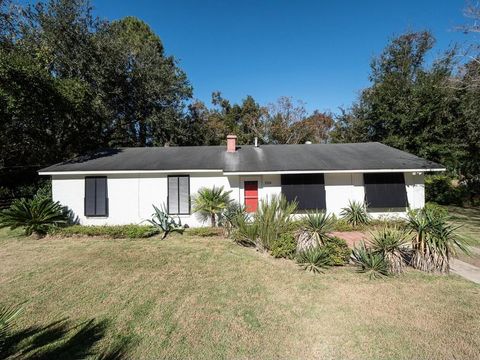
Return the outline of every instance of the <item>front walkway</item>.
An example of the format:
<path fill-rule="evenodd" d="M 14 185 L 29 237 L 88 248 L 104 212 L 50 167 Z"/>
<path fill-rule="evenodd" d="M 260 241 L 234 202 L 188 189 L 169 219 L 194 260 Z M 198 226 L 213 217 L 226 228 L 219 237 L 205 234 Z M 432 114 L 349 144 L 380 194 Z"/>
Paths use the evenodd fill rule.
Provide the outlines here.
<path fill-rule="evenodd" d="M 467 279 L 476 283 L 480 284 L 480 268 L 457 259 L 451 259 L 451 265 L 450 263 L 451 272 L 461 276 Z"/>

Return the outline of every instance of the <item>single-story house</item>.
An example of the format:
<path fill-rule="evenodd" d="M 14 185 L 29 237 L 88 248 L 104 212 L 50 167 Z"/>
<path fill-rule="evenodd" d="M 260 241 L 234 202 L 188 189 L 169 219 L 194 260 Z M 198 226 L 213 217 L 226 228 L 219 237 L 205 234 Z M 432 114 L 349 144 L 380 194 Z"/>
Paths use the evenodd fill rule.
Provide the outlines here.
<path fill-rule="evenodd" d="M 231 190 L 231 198 L 247 207 L 248 211 L 255 212 L 259 201 L 283 193 L 287 199 L 298 201 L 298 212 L 319 209 L 338 215 L 350 200 L 368 203 L 368 211 L 375 217 L 386 215 L 404 216 L 408 208 L 422 208 L 425 202 L 424 173 L 445 170 L 441 165 L 379 143 L 271 145 L 237 145 L 235 135 L 227 137 L 227 146 L 206 146 L 125 148 L 105 150 L 42 169 L 38 174 L 51 176 L 53 199 L 70 208 L 78 217 L 81 224 L 91 225 L 139 223 L 150 218 L 153 211 L 152 205 L 165 206 L 170 214 L 181 218 L 182 223 L 194 227 L 203 225 L 192 212 L 192 199 L 201 187 L 223 186 L 226 191 Z"/>

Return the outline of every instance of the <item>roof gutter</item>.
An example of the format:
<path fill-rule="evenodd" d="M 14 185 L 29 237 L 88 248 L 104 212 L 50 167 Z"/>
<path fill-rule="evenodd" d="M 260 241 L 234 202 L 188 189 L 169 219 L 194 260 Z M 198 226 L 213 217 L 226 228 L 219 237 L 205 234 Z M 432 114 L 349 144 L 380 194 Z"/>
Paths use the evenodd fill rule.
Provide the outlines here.
<path fill-rule="evenodd" d="M 427 169 L 368 169 L 346 170 L 308 170 L 286 171 L 270 171 L 248 172 L 223 172 L 224 175 L 264 175 L 287 174 L 301 174 L 324 173 L 363 173 L 393 173 L 416 172 L 422 173 L 425 172 L 437 172 L 446 171 L 446 168 L 429 168 Z"/>
<path fill-rule="evenodd" d="M 300 174 L 323 173 L 375 173 L 382 172 L 386 173 L 413 172 L 417 172 L 421 173 L 426 172 L 435 172 L 446 171 L 446 168 L 433 168 L 429 169 L 368 169 L 346 170 L 306 170 L 284 171 L 270 171 L 248 172 L 230 172 L 219 169 L 194 169 L 172 170 L 121 170 L 99 171 L 39 171 L 38 174 L 47 176 L 56 175 L 105 175 L 128 174 L 169 174 L 202 173 L 221 173 L 226 176 L 239 175 L 264 175 L 287 174 Z"/>
<path fill-rule="evenodd" d="M 117 170 L 95 171 L 39 171 L 38 174 L 41 175 L 104 175 L 127 174 L 165 174 L 204 173 L 221 173 L 224 171 L 220 169 L 185 169 L 183 170 Z"/>

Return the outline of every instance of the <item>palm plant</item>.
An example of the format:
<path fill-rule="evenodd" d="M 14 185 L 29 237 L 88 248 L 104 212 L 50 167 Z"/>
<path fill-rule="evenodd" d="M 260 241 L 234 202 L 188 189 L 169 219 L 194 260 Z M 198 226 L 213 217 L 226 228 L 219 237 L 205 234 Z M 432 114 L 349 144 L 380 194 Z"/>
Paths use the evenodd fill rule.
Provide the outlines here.
<path fill-rule="evenodd" d="M 422 209 L 408 212 L 408 219 L 407 226 L 414 235 L 412 246 L 413 251 L 411 264 L 413 267 L 426 272 L 432 272 L 449 273 L 449 264 L 451 256 L 456 254 L 456 248 L 468 254 L 468 248 L 464 241 L 460 238 L 456 237 L 454 233 L 457 228 L 448 223 L 448 215 L 430 206 L 426 206 Z"/>
<path fill-rule="evenodd" d="M 359 246 L 354 248 L 352 252 L 352 258 L 354 262 L 358 268 L 358 272 L 365 273 L 369 275 L 370 279 L 382 278 L 389 275 L 389 266 L 382 253 L 374 252 L 366 247 L 365 243 L 361 242 Z"/>
<path fill-rule="evenodd" d="M 6 338 L 15 318 L 22 312 L 22 308 L 18 306 L 9 306 L 0 308 L 0 354 L 3 348 Z"/>
<path fill-rule="evenodd" d="M 164 206 L 163 210 L 161 210 L 154 205 L 152 205 L 155 211 L 152 215 L 152 219 L 146 220 L 157 229 L 164 233 L 162 239 L 165 239 L 170 233 L 174 232 L 183 233 L 185 229 L 182 226 L 180 219 L 178 219 L 178 222 L 172 217 L 168 214 Z"/>
<path fill-rule="evenodd" d="M 354 227 L 356 227 L 359 225 L 367 225 L 370 221 L 370 216 L 367 211 L 367 207 L 365 203 L 354 201 L 350 201 L 347 207 L 343 208 L 340 214 L 342 218 L 349 224 Z"/>
<path fill-rule="evenodd" d="M 223 227 L 225 231 L 225 235 L 229 237 L 233 229 L 238 228 L 239 224 L 247 222 L 250 220 L 250 216 L 246 211 L 246 207 L 236 202 L 230 202 L 227 206 L 219 218 L 218 224 Z"/>
<path fill-rule="evenodd" d="M 312 244 L 312 241 L 315 246 L 321 245 L 325 245 L 327 240 L 330 238 L 329 232 L 333 231 L 334 219 L 331 215 L 328 215 L 324 212 L 315 213 L 310 211 L 302 220 L 302 231 L 306 234 Z"/>
<path fill-rule="evenodd" d="M 395 227 L 386 226 L 371 234 L 371 239 L 369 244 L 372 251 L 376 253 L 381 254 L 388 264 L 389 272 L 393 274 L 397 274 L 402 273 L 406 264 L 405 258 L 408 254 L 407 241 L 408 241 L 406 232 L 402 229 Z"/>
<path fill-rule="evenodd" d="M 217 221 L 221 214 L 224 210 L 232 201 L 229 196 L 232 191 L 225 191 L 223 186 L 219 187 L 213 186 L 213 188 L 208 188 L 204 187 L 199 190 L 197 195 L 194 199 L 194 206 L 193 211 L 197 213 L 201 220 L 205 222 L 210 219 L 212 227 L 216 227 Z"/>
<path fill-rule="evenodd" d="M 58 202 L 53 202 L 51 199 L 43 197 L 36 197 L 32 199 L 23 198 L 14 201 L 8 209 L 3 210 L 0 214 L 0 228 L 10 227 L 10 229 L 23 228 L 27 236 L 34 234 L 40 236 L 44 236 L 51 227 L 66 224 L 68 220 L 65 210 Z"/>
<path fill-rule="evenodd" d="M 278 196 L 273 196 L 269 199 L 261 201 L 254 218 L 258 231 L 258 238 L 257 247 L 263 250 L 271 250 L 272 245 L 280 235 L 291 230 L 292 224 L 290 220 L 291 215 L 295 212 L 297 206 L 297 202 L 290 202 L 282 195 Z"/>
<path fill-rule="evenodd" d="M 325 248 L 321 247 L 316 247 L 308 249 L 297 254 L 296 260 L 298 265 L 305 271 L 310 271 L 316 273 L 324 272 L 323 270 L 331 266 L 330 254 Z"/>

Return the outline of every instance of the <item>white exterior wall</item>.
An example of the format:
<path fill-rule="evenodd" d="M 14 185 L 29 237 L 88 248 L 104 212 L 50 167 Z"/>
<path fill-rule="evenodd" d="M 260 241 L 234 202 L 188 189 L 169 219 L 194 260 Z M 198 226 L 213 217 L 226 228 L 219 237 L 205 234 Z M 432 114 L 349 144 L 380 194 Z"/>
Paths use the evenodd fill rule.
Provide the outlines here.
<path fill-rule="evenodd" d="M 138 224 L 151 217 L 153 211 L 152 204 L 160 207 L 167 202 L 167 174 L 134 174 L 122 175 L 107 175 L 109 206 L 109 217 L 84 217 L 85 176 L 63 175 L 52 176 L 52 191 L 54 200 L 69 207 L 78 217 L 81 224 L 90 225 Z M 190 194 L 193 198 L 201 187 L 224 186 L 225 190 L 231 190 L 231 198 L 238 202 L 243 203 L 244 196 L 243 187 L 243 181 L 254 180 L 258 181 L 259 187 L 259 200 L 281 194 L 281 174 L 271 175 L 241 176 L 237 175 L 227 176 L 219 173 L 190 173 Z M 328 213 L 332 213 L 338 216 L 342 208 L 347 206 L 349 200 L 362 202 L 364 198 L 363 173 L 326 173 L 325 178 L 326 204 Z M 424 174 L 405 172 L 405 179 L 408 201 L 411 208 L 420 208 L 424 206 Z M 405 209 L 393 209 L 393 212 L 388 209 L 373 209 L 371 213 L 373 217 L 390 216 L 405 216 Z M 182 223 L 194 227 L 208 224 L 202 224 L 193 213 L 192 215 L 180 215 Z"/>

